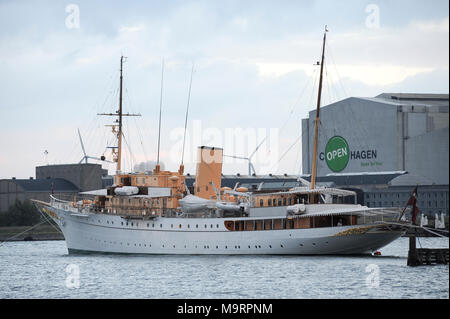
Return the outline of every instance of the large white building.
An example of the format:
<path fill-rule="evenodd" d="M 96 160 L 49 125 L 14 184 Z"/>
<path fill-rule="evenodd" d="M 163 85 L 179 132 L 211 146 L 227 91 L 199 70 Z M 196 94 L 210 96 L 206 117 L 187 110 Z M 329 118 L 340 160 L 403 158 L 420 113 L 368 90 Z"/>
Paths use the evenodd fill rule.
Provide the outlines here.
<path fill-rule="evenodd" d="M 318 145 L 318 176 L 326 176 L 330 174 L 341 174 L 371 172 L 405 171 L 421 180 L 428 180 L 431 184 L 448 186 L 449 182 L 449 94 L 418 94 L 384 93 L 372 98 L 351 97 L 321 108 Z M 303 152 L 302 163 L 303 174 L 309 174 L 311 170 L 315 114 L 316 110 L 309 112 L 309 118 L 302 120 L 302 148 Z"/>

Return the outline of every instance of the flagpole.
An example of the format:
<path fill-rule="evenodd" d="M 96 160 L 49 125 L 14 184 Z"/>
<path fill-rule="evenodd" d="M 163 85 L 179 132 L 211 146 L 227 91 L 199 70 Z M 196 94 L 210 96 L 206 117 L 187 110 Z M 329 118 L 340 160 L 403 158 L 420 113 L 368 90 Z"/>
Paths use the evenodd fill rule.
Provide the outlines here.
<path fill-rule="evenodd" d="M 399 222 L 403 216 L 404 213 L 406 209 L 410 204 L 409 204 L 411 199 L 414 195 L 415 193 L 417 197 L 417 192 L 418 184 L 416 184 L 416 186 L 413 191 L 409 199 L 398 219 Z"/>

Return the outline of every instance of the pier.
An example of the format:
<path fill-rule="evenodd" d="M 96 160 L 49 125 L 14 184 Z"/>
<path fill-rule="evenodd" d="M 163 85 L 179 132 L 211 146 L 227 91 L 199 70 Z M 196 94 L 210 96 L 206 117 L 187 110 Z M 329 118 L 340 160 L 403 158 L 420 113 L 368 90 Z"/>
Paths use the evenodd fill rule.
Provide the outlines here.
<path fill-rule="evenodd" d="M 416 248 L 416 236 L 412 234 L 409 238 L 409 248 L 407 264 L 409 266 L 434 265 L 443 264 L 448 265 L 449 261 L 449 248 Z"/>

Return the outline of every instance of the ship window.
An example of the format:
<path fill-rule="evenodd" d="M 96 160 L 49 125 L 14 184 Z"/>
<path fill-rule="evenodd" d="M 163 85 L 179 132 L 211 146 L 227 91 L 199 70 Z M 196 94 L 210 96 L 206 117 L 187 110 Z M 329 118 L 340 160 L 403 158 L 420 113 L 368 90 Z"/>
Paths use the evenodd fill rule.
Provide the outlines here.
<path fill-rule="evenodd" d="M 198 228 L 198 224 L 196 224 L 196 228 Z"/>
<path fill-rule="evenodd" d="M 288 204 L 291 205 L 292 199 L 293 198 L 289 198 L 288 200 Z"/>
<path fill-rule="evenodd" d="M 271 199 L 268 199 L 268 206 L 271 206 Z"/>
<path fill-rule="evenodd" d="M 200 187 L 197 187 L 197 193 L 201 192 L 200 191 Z"/>
<path fill-rule="evenodd" d="M 190 224 L 189 225 L 188 223 L 187 228 L 190 228 Z"/>
<path fill-rule="evenodd" d="M 283 206 L 286 206 L 287 202 L 287 199 L 285 198 L 283 198 Z"/>
<path fill-rule="evenodd" d="M 273 206 L 276 206 L 276 199 L 274 197 L 273 202 Z"/>
<path fill-rule="evenodd" d="M 182 225 L 180 223 L 179 226 L 180 230 L 182 227 Z"/>
<path fill-rule="evenodd" d="M 160 224 L 160 228 L 162 228 L 162 224 Z"/>
<path fill-rule="evenodd" d="M 281 199 L 278 199 L 278 206 L 281 206 L 282 204 L 282 203 Z"/>
<path fill-rule="evenodd" d="M 213 225 L 211 223 L 210 228 L 213 228 Z"/>
<path fill-rule="evenodd" d="M 205 190 L 208 191 L 208 186 L 205 186 Z"/>
<path fill-rule="evenodd" d="M 260 207 L 263 207 L 264 206 L 263 201 L 263 199 L 261 199 L 260 202 Z"/>
<path fill-rule="evenodd" d="M 216 228 L 219 228 L 219 225 L 217 223 Z"/>
<path fill-rule="evenodd" d="M 173 228 L 173 224 L 171 224 L 171 228 Z"/>
<path fill-rule="evenodd" d="M 207 227 L 206 223 L 205 225 L 204 225 L 206 229 Z"/>

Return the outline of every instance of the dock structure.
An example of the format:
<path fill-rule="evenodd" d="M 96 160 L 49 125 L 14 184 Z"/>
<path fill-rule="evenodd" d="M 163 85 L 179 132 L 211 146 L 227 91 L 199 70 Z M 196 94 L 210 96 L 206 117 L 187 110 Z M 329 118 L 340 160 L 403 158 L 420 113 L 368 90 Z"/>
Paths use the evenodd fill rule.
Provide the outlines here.
<path fill-rule="evenodd" d="M 412 235 L 409 239 L 409 248 L 407 264 L 409 266 L 434 265 L 443 264 L 448 265 L 449 261 L 449 248 L 416 248 L 416 236 Z"/>

